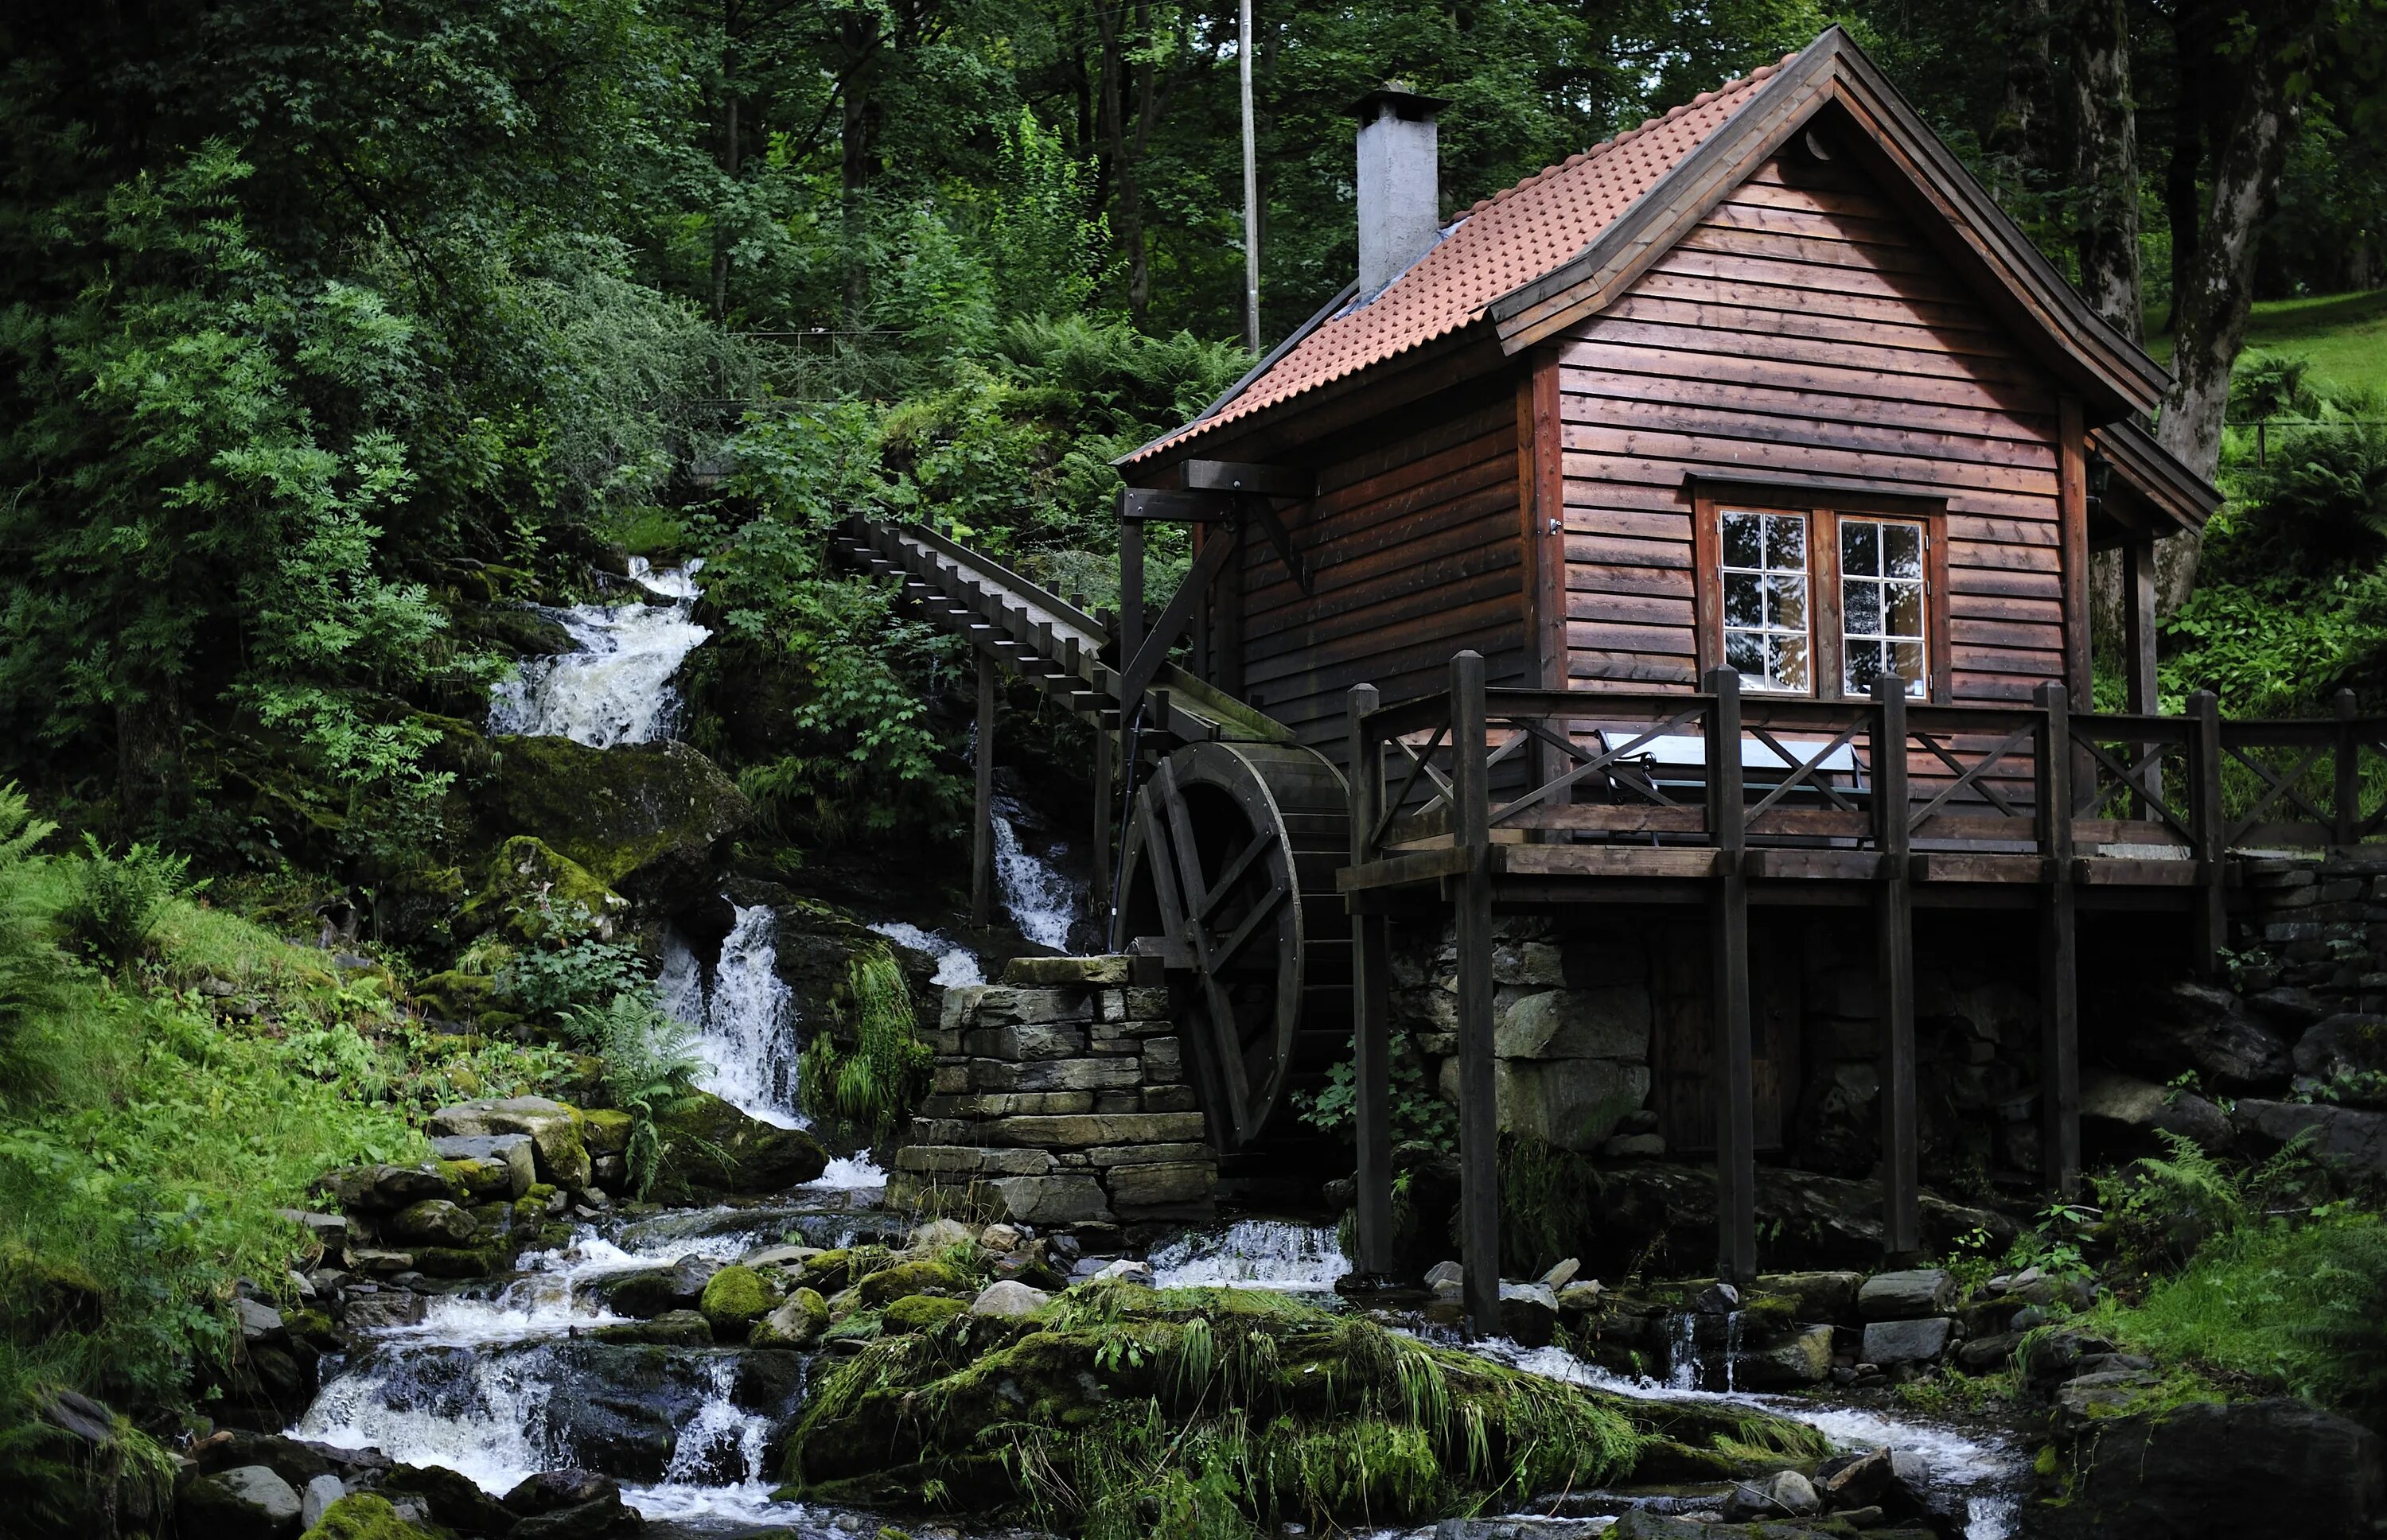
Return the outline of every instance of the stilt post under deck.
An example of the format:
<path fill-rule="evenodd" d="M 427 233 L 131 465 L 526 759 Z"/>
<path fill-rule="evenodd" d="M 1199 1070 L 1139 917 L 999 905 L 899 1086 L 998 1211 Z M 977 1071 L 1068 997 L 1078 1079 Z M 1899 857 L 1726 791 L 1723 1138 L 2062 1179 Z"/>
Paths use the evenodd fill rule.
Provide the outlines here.
<path fill-rule="evenodd" d="M 1102 908 L 1104 935 L 1108 935 L 1110 916 L 1107 910 L 1112 901 L 1112 839 L 1117 821 L 1113 811 L 1113 743 L 1098 712 L 1094 717 L 1092 739 L 1092 842 L 1094 903 Z"/>
<path fill-rule="evenodd" d="M 1468 855 L 1464 874 L 1458 878 L 1459 1032 L 1462 1264 L 1464 1299 L 1471 1326 L 1482 1335 L 1499 1332 L 1497 1115 L 1494 1059 L 1494 1016 L 1488 818 L 1489 802 L 1484 661 L 1479 653 L 1465 650 L 1454 657 L 1450 667 L 1451 739 L 1454 747 L 1453 820 L 1457 846 Z"/>
<path fill-rule="evenodd" d="M 1909 865 L 1910 829 L 1905 680 L 1877 679 L 1871 688 L 1876 712 L 1872 742 L 1873 789 L 1880 874 L 1876 894 L 1877 988 L 1880 1041 L 1879 1070 L 1882 1127 L 1883 1244 L 1886 1256 L 1898 1265 L 1913 1259 L 1922 1250 L 1919 1200 L 1912 900 Z"/>
<path fill-rule="evenodd" d="M 1710 833 L 1717 849 L 1715 890 L 1712 899 L 1719 1249 L 1719 1275 L 1740 1289 L 1751 1286 L 1757 1272 L 1754 1158 L 1754 1076 L 1749 980 L 1749 919 L 1739 676 L 1732 668 L 1719 668 L 1707 675 L 1707 688 L 1714 699 L 1706 727 Z"/>
<path fill-rule="evenodd" d="M 2126 687 L 2125 709 L 2131 713 L 2152 715 L 2159 713 L 2157 666 L 2156 542 L 2151 537 L 2132 537 L 2123 546 L 2123 647 Z M 2162 797 L 2163 769 L 2159 763 L 2146 767 L 2143 795 L 2133 795 L 2137 817 L 2155 819 Z M 2128 750 L 2134 757 L 2145 754 L 2148 745 L 2132 744 Z"/>
<path fill-rule="evenodd" d="M 982 652 L 978 659 L 978 675 L 975 755 L 976 763 L 971 915 L 973 926 L 983 929 L 991 921 L 993 882 L 992 789 L 997 689 L 996 664 L 991 656 Z"/>
<path fill-rule="evenodd" d="M 2077 897 L 2072 878 L 2074 852 L 2072 766 L 2068 693 L 2064 686 L 2051 682 L 2039 687 L 2036 699 L 2043 714 L 2035 765 L 2039 787 L 2039 844 L 2046 873 L 2046 890 L 2040 912 L 2039 961 L 2040 1004 L 2041 1165 L 2044 1180 L 2052 1191 L 2067 1197 L 2078 1186 L 2080 1168 L 2077 921 Z"/>
<path fill-rule="evenodd" d="M 1390 1031 L 1387 920 L 1380 914 L 1356 912 L 1351 915 L 1352 945 L 1355 1103 L 1357 1152 L 1356 1192 L 1357 1269 L 1363 1274 L 1383 1274 L 1392 1269 L 1391 1134 L 1389 1124 Z M 1378 706 L 1378 690 L 1371 685 L 1359 685 L 1347 694 L 1350 852 L 1355 865 L 1370 858 L 1383 790 L 1382 743 L 1362 728 L 1362 720 Z"/>
<path fill-rule="evenodd" d="M 2228 939 L 2224 885 L 2227 851 L 2226 818 L 2222 805 L 2218 698 L 2208 689 L 2192 692 L 2185 701 L 2191 727 L 2188 751 L 2192 854 L 2199 864 L 2200 878 L 2194 893 L 2195 965 L 2201 977 L 2216 978 L 2221 971 L 2221 954 Z"/>

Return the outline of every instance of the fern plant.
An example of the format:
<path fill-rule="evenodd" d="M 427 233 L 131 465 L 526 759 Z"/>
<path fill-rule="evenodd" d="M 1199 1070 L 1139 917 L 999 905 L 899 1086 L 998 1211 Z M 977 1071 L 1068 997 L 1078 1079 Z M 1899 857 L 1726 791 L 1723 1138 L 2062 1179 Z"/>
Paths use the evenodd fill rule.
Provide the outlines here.
<path fill-rule="evenodd" d="M 137 841 L 129 845 L 121 856 L 113 856 L 87 831 L 83 837 L 84 851 L 75 870 L 72 892 L 63 916 L 70 932 L 95 954 L 121 968 L 129 966 L 147 953 L 169 901 L 206 886 L 188 879 L 188 859 Z"/>
<path fill-rule="evenodd" d="M 652 1186 L 669 1147 L 659 1131 L 659 1121 L 689 1095 L 701 1065 L 692 1051 L 692 1029 L 664 1012 L 649 993 L 624 991 L 600 1006 L 578 1008 L 572 1017 L 573 1035 L 602 1058 L 604 1088 L 614 1108 L 630 1114 L 634 1121 L 624 1158 L 633 1193 L 642 1199 Z"/>

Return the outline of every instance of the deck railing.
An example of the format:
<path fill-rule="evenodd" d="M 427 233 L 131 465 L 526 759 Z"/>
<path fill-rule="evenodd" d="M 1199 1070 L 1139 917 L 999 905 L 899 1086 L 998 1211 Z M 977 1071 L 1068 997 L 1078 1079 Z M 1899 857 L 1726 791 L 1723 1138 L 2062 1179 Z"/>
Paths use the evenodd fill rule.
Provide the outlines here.
<path fill-rule="evenodd" d="M 2041 685 L 2029 707 L 1935 704 L 1909 700 L 1889 682 L 1866 701 L 1822 701 L 1744 692 L 1733 671 L 1712 671 L 1699 694 L 1486 688 L 1480 658 L 1460 655 L 1447 691 L 1383 707 L 1366 685 L 1349 696 L 1356 859 L 1364 863 L 1454 847 L 1457 786 L 1485 787 L 1484 837 L 1493 843 L 1600 843 L 1711 851 L 1738 847 L 1984 856 L 2094 856 L 2112 861 L 2218 862 L 2230 848 L 2343 846 L 2380 837 L 2387 825 L 2387 718 L 2355 715 L 2351 692 L 2340 692 L 2333 719 L 2222 722 L 2211 692 L 2192 694 L 2183 715 L 2075 713 L 2062 685 Z"/>

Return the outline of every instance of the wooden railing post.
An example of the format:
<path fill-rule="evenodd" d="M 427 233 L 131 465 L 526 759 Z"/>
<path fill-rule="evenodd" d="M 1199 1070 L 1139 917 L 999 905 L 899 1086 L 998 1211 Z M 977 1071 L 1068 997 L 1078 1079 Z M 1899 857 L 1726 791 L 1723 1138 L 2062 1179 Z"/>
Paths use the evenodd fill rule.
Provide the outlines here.
<path fill-rule="evenodd" d="M 1901 1266 L 1921 1253 L 1912 904 L 1906 681 L 1892 677 L 1873 683 L 1872 770 L 1879 875 L 1876 892 L 1880 1098 L 1883 1160 L 1883 1241 L 1885 1256 Z"/>
<path fill-rule="evenodd" d="M 2343 848 L 2356 843 L 2360 820 L 2359 742 L 2355 728 L 2357 708 L 2356 697 L 2349 688 L 2336 691 L 2332 702 L 2336 725 L 2332 843 Z"/>
<path fill-rule="evenodd" d="M 1455 842 L 1465 854 L 1467 865 L 1458 882 L 1459 1034 L 1463 1291 L 1470 1324 L 1481 1334 L 1499 1333 L 1497 1116 L 1494 1057 L 1494 999 L 1489 852 L 1489 799 L 1484 661 L 1472 650 L 1457 653 L 1450 666 L 1451 737 L 1454 749 L 1453 809 Z"/>
<path fill-rule="evenodd" d="M 2186 701 L 2191 728 L 2188 748 L 2192 856 L 2199 864 L 2199 880 L 2194 895 L 2194 961 L 2200 976 L 2212 979 L 2221 973 L 2221 955 L 2228 940 L 2225 891 L 2226 867 L 2226 814 L 2222 803 L 2218 703 L 2212 690 L 2194 691 Z"/>
<path fill-rule="evenodd" d="M 992 786 L 994 745 L 998 700 L 995 661 L 990 652 L 981 651 L 978 659 L 971 916 L 973 926 L 983 930 L 991 922 L 993 879 Z"/>
<path fill-rule="evenodd" d="M 2035 696 L 2042 713 L 2036 748 L 2039 845 L 2047 888 L 2040 906 L 2038 951 L 2040 1012 L 2041 1158 L 2043 1180 L 2056 1193 L 2068 1196 L 2078 1185 L 2080 1161 L 2078 1019 L 2077 895 L 2074 888 L 2073 764 L 2068 691 L 2057 683 L 2040 685 Z"/>
<path fill-rule="evenodd" d="M 1749 905 L 1745 864 L 1746 843 L 1740 684 L 1737 671 L 1721 667 L 1707 675 L 1707 688 L 1713 697 L 1707 726 L 1707 769 L 1710 831 L 1717 851 L 1712 910 L 1720 1277 L 1740 1288 L 1751 1287 L 1757 1274 L 1754 1160 L 1754 1076 L 1749 980 Z"/>
<path fill-rule="evenodd" d="M 1355 896 L 1351 916 L 1356 1139 L 1356 1266 L 1361 1274 L 1379 1275 L 1391 1271 L 1393 1233 L 1389 1079 L 1390 1036 L 1388 941 L 1386 916 L 1362 908 Z M 1352 688 L 1347 697 L 1350 858 L 1356 867 L 1373 857 L 1373 833 L 1383 796 L 1383 743 L 1363 723 L 1380 703 L 1377 688 L 1364 684 Z"/>

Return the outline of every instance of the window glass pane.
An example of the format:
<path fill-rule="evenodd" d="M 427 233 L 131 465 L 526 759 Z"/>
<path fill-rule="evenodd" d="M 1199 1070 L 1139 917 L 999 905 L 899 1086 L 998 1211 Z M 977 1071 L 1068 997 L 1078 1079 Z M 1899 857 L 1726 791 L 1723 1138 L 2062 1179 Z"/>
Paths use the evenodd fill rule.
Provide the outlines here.
<path fill-rule="evenodd" d="M 1762 520 L 1759 515 L 1727 512 L 1721 517 L 1724 564 L 1729 568 L 1759 569 L 1763 565 L 1762 535 Z"/>
<path fill-rule="evenodd" d="M 1807 640 L 1803 634 L 1795 636 L 1776 634 L 1768 637 L 1769 662 L 1772 665 L 1770 684 L 1774 688 L 1802 690 L 1808 688 Z"/>
<path fill-rule="evenodd" d="M 1762 635 L 1753 631 L 1735 631 L 1726 633 L 1724 653 L 1725 664 L 1742 675 L 1744 685 L 1755 686 L 1763 677 L 1765 671 L 1764 645 Z"/>
<path fill-rule="evenodd" d="M 1879 530 L 1883 551 L 1883 571 L 1886 575 L 1905 578 L 1920 578 L 1922 574 L 1922 532 L 1920 526 L 1909 524 L 1885 524 L 1875 526 Z"/>
<path fill-rule="evenodd" d="M 1876 526 L 1864 522 L 1846 521 L 1841 525 L 1842 567 L 1845 574 L 1851 575 L 1876 575 L 1879 572 Z"/>
<path fill-rule="evenodd" d="M 1725 573 L 1724 579 L 1724 621 L 1728 627 L 1761 627 L 1763 623 L 1762 597 L 1764 579 L 1756 574 Z"/>
<path fill-rule="evenodd" d="M 1880 654 L 1878 642 L 1853 640 L 1846 641 L 1844 658 L 1844 689 L 1850 693 L 1862 694 L 1868 692 L 1873 682 L 1880 674 Z"/>
<path fill-rule="evenodd" d="M 1775 569 L 1805 570 L 1805 518 L 1793 515 L 1775 515 L 1767 517 L 1766 539 L 1768 565 Z"/>
<path fill-rule="evenodd" d="M 1844 633 L 1850 637 L 1877 636 L 1881 634 L 1882 602 L 1881 586 L 1876 583 L 1851 579 L 1843 584 Z"/>
<path fill-rule="evenodd" d="M 1886 633 L 1899 637 L 1920 637 L 1923 633 L 1923 591 L 1920 583 L 1901 583 L 1888 586 Z"/>
<path fill-rule="evenodd" d="M 1806 580 L 1800 576 L 1769 576 L 1766 581 L 1768 624 L 1774 628 L 1804 631 L 1807 624 L 1806 608 Z"/>
<path fill-rule="evenodd" d="M 1922 695 L 1926 689 L 1924 649 L 1920 643 L 1897 642 L 1888 644 L 1890 669 L 1896 675 L 1908 681 L 1908 695 Z"/>

